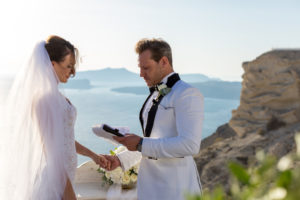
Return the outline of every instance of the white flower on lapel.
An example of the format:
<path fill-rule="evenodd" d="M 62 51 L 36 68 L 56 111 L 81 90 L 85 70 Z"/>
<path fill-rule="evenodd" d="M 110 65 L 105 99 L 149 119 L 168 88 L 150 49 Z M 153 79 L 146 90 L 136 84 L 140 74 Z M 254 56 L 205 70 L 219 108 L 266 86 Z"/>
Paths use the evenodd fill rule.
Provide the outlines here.
<path fill-rule="evenodd" d="M 158 85 L 157 88 L 158 90 L 160 95 L 164 96 L 168 94 L 171 90 L 172 89 L 166 86 L 168 85 L 162 84 L 160 85 Z"/>
<path fill-rule="evenodd" d="M 157 97 L 153 100 L 154 103 L 158 103 L 160 96 L 164 96 L 168 94 L 171 90 L 172 89 L 166 86 L 168 85 L 162 84 L 161 85 L 157 85 L 156 87 L 159 93 Z"/>

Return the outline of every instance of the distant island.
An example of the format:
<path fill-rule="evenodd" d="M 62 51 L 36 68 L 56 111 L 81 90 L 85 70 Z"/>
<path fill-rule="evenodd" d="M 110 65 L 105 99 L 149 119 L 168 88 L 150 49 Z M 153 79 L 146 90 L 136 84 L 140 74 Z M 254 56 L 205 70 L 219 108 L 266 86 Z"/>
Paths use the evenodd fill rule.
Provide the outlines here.
<path fill-rule="evenodd" d="M 189 83 L 193 86 L 200 90 L 200 91 L 204 96 L 205 97 L 213 98 L 228 99 L 239 99 L 240 95 L 241 88 L 241 83 L 239 82 L 216 81 L 215 81 L 208 81 L 204 82 L 194 83 Z M 123 93 L 130 93 L 140 95 L 144 95 L 148 93 L 149 93 L 149 91 L 147 87 L 138 86 L 132 87 L 125 87 L 113 88 L 112 91 Z"/>
<path fill-rule="evenodd" d="M 104 68 L 106 69 L 86 71 L 77 72 L 76 76 L 73 79 L 69 79 L 68 83 L 63 86 L 64 88 L 77 89 L 89 89 L 93 87 L 97 87 L 97 85 L 105 83 L 105 85 L 109 85 L 111 87 L 116 86 L 111 90 L 120 93 L 129 93 L 139 95 L 144 95 L 148 93 L 148 89 L 144 81 L 137 73 L 131 72 L 124 68 Z M 223 81 L 217 78 L 211 78 L 205 75 L 201 74 L 180 74 L 181 79 L 189 83 L 200 90 L 204 97 L 226 99 L 239 99 L 240 95 L 241 87 L 241 82 L 235 82 Z"/>
<path fill-rule="evenodd" d="M 76 73 L 75 79 L 87 79 L 94 82 L 112 82 L 117 83 L 115 82 L 139 83 L 143 84 L 143 81 L 139 76 L 138 74 L 131 72 L 124 68 L 106 68 L 104 69 L 99 70 L 81 71 Z"/>
<path fill-rule="evenodd" d="M 97 70 L 81 71 L 76 73 L 75 79 L 87 79 L 91 81 L 100 82 L 113 82 L 132 83 L 140 83 L 142 86 L 144 83 L 143 79 L 136 73 L 130 71 L 125 68 L 104 68 L 106 69 Z M 186 81 L 187 82 L 195 82 L 216 81 L 221 81 L 220 79 L 216 78 L 211 78 L 205 75 L 201 74 L 180 74 L 182 80 Z"/>
<path fill-rule="evenodd" d="M 69 79 L 67 83 L 63 85 L 64 88 L 73 89 L 91 89 L 92 87 L 92 85 L 91 85 L 89 80 L 87 79 Z"/>

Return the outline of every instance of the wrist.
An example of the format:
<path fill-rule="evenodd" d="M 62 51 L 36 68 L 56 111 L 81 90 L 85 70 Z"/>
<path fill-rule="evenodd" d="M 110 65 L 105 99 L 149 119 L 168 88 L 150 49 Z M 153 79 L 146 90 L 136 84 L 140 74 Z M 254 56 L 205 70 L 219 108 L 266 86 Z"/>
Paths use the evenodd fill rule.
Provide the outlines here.
<path fill-rule="evenodd" d="M 142 152 L 142 148 L 143 138 L 140 138 L 140 140 L 136 147 L 137 151 Z"/>
<path fill-rule="evenodd" d="M 114 156 L 117 158 L 115 158 L 118 165 L 119 166 L 121 166 L 121 163 L 119 158 L 117 157 L 119 156 Z"/>

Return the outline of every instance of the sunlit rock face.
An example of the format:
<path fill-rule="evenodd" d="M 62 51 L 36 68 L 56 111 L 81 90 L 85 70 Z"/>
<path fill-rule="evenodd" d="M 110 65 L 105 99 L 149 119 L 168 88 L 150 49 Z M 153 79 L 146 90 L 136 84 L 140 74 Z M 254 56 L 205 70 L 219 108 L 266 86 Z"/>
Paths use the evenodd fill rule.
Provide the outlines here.
<path fill-rule="evenodd" d="M 238 162 L 246 167 L 254 163 L 256 152 L 263 150 L 266 154 L 270 154 L 279 158 L 295 150 L 296 148 L 294 139 L 295 133 L 300 132 L 300 50 L 275 50 L 266 53 L 258 57 L 254 61 L 243 63 L 243 67 L 245 72 L 243 76 L 240 104 L 238 108 L 233 111 L 232 118 L 229 122 L 217 128 L 215 133 L 204 139 L 201 143 L 201 149 L 198 155 L 194 156 L 198 169 L 203 188 L 211 190 L 218 185 L 222 185 L 228 193 L 230 189 L 229 172 L 227 166 L 229 161 Z"/>
<path fill-rule="evenodd" d="M 242 88 L 239 107 L 232 112 L 232 117 L 229 123 L 230 127 L 240 136 L 245 136 L 246 134 L 255 133 L 263 134 L 271 130 L 277 129 L 283 126 L 293 124 L 300 121 L 300 49 L 298 50 L 273 50 L 262 55 L 250 62 L 243 63 L 244 74 L 243 75 Z"/>

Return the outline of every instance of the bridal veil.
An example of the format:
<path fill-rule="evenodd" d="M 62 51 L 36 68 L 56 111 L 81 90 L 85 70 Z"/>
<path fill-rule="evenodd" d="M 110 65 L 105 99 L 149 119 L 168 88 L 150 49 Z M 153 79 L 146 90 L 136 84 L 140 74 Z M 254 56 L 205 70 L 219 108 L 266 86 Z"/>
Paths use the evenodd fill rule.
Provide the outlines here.
<path fill-rule="evenodd" d="M 63 152 L 64 142 L 64 134 L 63 107 L 66 106 L 66 101 L 60 93 L 58 89 L 58 80 L 47 52 L 45 48 L 45 42 L 41 41 L 35 45 L 32 53 L 29 57 L 28 61 L 22 68 L 16 77 L 9 93 L 5 107 L 5 114 L 1 114 L 0 145 L 0 199 L 61 199 L 63 194 L 67 178 L 66 171 L 64 165 L 65 160 Z"/>

